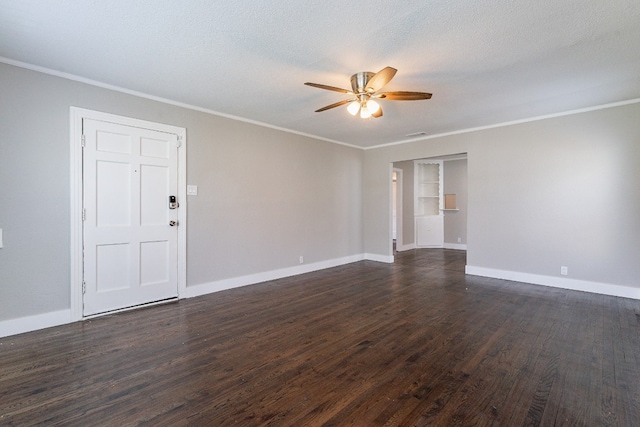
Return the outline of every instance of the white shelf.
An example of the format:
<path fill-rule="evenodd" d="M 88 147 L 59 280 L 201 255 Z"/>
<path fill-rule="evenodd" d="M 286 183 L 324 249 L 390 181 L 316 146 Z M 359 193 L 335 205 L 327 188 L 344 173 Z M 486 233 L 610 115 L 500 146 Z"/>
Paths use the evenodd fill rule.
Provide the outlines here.
<path fill-rule="evenodd" d="M 415 243 L 417 247 L 443 247 L 444 225 L 444 214 L 442 210 L 444 208 L 443 181 L 443 162 L 440 160 L 431 160 L 426 159 L 414 161 L 414 215 Z"/>
<path fill-rule="evenodd" d="M 439 210 L 443 207 L 442 176 L 442 162 L 438 161 L 419 160 L 415 161 L 414 190 L 414 216 L 430 216 L 428 215 L 439 216 L 443 214 Z"/>

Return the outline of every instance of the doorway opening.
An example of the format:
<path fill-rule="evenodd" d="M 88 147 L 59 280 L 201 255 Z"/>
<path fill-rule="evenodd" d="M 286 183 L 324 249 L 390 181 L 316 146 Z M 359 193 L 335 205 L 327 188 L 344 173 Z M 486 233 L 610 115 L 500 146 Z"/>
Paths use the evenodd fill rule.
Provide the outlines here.
<path fill-rule="evenodd" d="M 400 233 L 402 240 L 396 240 L 395 251 L 400 252 L 423 247 L 463 250 L 467 250 L 467 200 L 468 196 L 467 159 L 466 153 L 453 155 L 414 159 L 391 163 L 392 199 L 390 203 L 391 207 L 392 227 L 397 220 L 402 222 L 402 231 L 399 231 L 396 223 L 396 238 Z M 394 198 L 393 189 L 393 177 L 404 176 L 403 186 L 395 184 L 397 193 Z M 425 229 L 436 232 L 436 236 L 424 234 Z M 391 227 L 390 236 L 394 235 Z"/>

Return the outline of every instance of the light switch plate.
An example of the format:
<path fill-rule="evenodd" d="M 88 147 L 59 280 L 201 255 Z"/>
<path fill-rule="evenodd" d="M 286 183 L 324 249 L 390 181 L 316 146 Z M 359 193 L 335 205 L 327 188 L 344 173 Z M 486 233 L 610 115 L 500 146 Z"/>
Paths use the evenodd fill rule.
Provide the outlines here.
<path fill-rule="evenodd" d="M 197 185 L 187 185 L 187 195 L 197 195 L 198 193 Z"/>

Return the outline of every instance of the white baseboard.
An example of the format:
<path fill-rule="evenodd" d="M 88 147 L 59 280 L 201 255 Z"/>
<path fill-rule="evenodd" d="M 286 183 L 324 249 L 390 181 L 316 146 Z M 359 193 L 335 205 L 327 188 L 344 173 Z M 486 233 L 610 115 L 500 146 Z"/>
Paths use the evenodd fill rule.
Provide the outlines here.
<path fill-rule="evenodd" d="M 364 260 L 363 254 L 356 255 L 308 264 L 301 265 L 292 267 L 244 276 L 220 280 L 186 287 L 186 297 L 189 298 L 216 292 L 278 279 L 315 271 L 338 266 Z"/>
<path fill-rule="evenodd" d="M 466 274 L 521 282 L 552 287 L 607 295 L 635 299 L 640 299 L 640 288 L 631 287 L 595 282 L 549 276 L 486 268 L 467 265 L 465 272 Z"/>
<path fill-rule="evenodd" d="M 367 260 L 385 263 L 393 263 L 394 261 L 394 255 L 388 256 L 376 254 L 365 253 L 364 255 L 364 259 Z"/>
<path fill-rule="evenodd" d="M 0 337 L 5 337 L 33 331 L 37 330 L 69 323 L 71 322 L 71 310 L 68 309 L 25 317 L 0 321 Z"/>
<path fill-rule="evenodd" d="M 224 290 L 306 273 L 365 260 L 365 255 L 360 254 L 309 264 L 305 264 L 293 267 L 228 279 L 192 286 L 187 286 L 185 296 L 189 298 Z M 71 309 L 64 310 L 19 318 L 0 321 L 0 337 L 5 337 L 55 326 L 71 323 Z M 382 262 L 393 262 L 393 256 L 390 261 Z"/>
<path fill-rule="evenodd" d="M 465 244 L 448 243 L 444 243 L 442 248 L 448 249 L 463 250 L 467 251 L 467 245 Z M 417 247 L 415 243 L 411 243 L 413 244 L 409 244 L 400 246 L 396 245 L 396 251 L 400 252 L 410 250 L 416 249 Z"/>
<path fill-rule="evenodd" d="M 416 249 L 416 247 L 415 243 L 410 243 L 412 244 L 408 244 L 400 246 L 396 245 L 396 251 L 400 252 L 410 250 Z"/>
<path fill-rule="evenodd" d="M 450 243 L 444 243 L 443 247 L 446 249 L 464 250 L 466 251 L 467 250 L 467 246 L 466 244 Z"/>

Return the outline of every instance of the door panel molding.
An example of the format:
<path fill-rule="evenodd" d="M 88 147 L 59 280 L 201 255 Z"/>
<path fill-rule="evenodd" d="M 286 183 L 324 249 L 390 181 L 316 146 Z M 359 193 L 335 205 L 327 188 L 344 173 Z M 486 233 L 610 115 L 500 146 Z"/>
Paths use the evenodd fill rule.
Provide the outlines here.
<path fill-rule="evenodd" d="M 178 153 L 178 201 L 180 205 L 178 212 L 178 298 L 184 298 L 186 294 L 186 225 L 187 211 L 186 188 L 186 129 L 170 125 L 146 121 L 72 106 L 70 110 L 70 217 L 71 221 L 70 248 L 70 303 L 71 321 L 83 320 L 83 175 L 82 128 L 84 119 L 90 119 L 170 133 L 177 135 L 180 146 Z"/>

